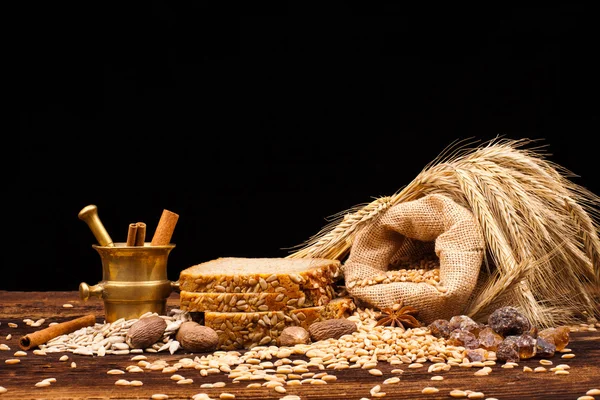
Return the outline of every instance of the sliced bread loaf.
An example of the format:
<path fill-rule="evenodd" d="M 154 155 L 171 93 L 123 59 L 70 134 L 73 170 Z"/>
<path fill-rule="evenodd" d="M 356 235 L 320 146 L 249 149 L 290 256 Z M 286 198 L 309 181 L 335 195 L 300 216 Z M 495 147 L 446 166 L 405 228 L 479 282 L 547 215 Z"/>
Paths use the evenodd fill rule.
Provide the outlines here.
<path fill-rule="evenodd" d="M 279 258 L 260 258 L 222 257 L 189 267 L 180 272 L 179 282 L 181 291 L 194 292 L 242 293 L 282 293 L 291 298 L 301 298 L 305 289 L 318 289 L 332 284 L 341 277 L 341 262 L 337 260 L 314 258 L 301 258 L 297 259 Z"/>
<path fill-rule="evenodd" d="M 288 326 L 300 326 L 306 329 L 313 323 L 327 319 L 345 318 L 351 315 L 356 308 L 352 299 L 348 297 L 332 299 L 327 305 L 301 308 L 287 312 L 281 311 L 249 312 L 204 312 L 204 325 L 211 327 L 216 331 L 219 338 L 218 349 L 225 350 L 248 349 L 261 345 L 275 345 L 278 337 L 283 329 Z"/>
<path fill-rule="evenodd" d="M 308 289 L 304 290 L 300 297 L 289 297 L 284 291 L 272 293 L 265 292 L 259 293 L 230 293 L 198 292 L 180 291 L 180 308 L 185 311 L 194 312 L 216 311 L 223 312 L 246 312 L 269 311 L 288 311 L 299 308 L 325 305 L 334 298 L 336 297 L 334 285 L 328 285 L 313 289 Z"/>

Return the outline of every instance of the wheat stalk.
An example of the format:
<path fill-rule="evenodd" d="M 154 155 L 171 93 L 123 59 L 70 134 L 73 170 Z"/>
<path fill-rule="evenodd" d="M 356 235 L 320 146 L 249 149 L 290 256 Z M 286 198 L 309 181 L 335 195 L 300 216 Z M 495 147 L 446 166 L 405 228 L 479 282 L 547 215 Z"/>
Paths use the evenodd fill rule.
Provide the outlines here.
<path fill-rule="evenodd" d="M 474 316 L 486 315 L 501 299 L 511 299 L 539 326 L 572 322 L 575 314 L 583 312 L 589 315 L 598 315 L 598 307 L 593 300 L 600 281 L 599 197 L 568 179 L 577 175 L 546 159 L 543 146 L 533 147 L 534 141 L 529 139 L 513 140 L 496 138 L 482 145 L 471 147 L 473 143 L 455 142 L 449 146 L 417 175 L 414 180 L 391 196 L 377 199 L 368 204 L 357 206 L 341 214 L 287 257 L 322 257 L 342 260 L 348 255 L 355 234 L 367 224 L 372 223 L 390 207 L 434 193 L 443 194 L 472 211 L 484 234 L 490 276 L 483 289 L 465 311 Z M 570 292 L 578 295 L 564 295 Z"/>

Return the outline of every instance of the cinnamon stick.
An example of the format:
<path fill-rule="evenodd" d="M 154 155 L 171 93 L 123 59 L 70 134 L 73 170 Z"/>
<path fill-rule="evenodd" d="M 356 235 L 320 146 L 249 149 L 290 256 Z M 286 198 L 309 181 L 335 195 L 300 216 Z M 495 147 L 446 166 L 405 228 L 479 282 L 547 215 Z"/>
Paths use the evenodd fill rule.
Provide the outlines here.
<path fill-rule="evenodd" d="M 135 246 L 138 227 L 136 223 L 131 223 L 128 228 L 128 232 L 126 244 L 128 246 Z"/>
<path fill-rule="evenodd" d="M 136 224 L 137 228 L 135 242 L 135 246 L 144 246 L 146 233 L 146 224 L 142 222 L 137 222 Z"/>
<path fill-rule="evenodd" d="M 43 344 L 56 337 L 73 332 L 84 327 L 90 326 L 96 324 L 96 317 L 93 313 L 88 315 L 60 323 L 24 336 L 20 338 L 19 345 L 22 350 L 28 350 Z"/>
<path fill-rule="evenodd" d="M 164 209 L 153 237 L 151 243 L 152 246 L 160 246 L 169 244 L 177 222 L 179 215 L 168 210 Z"/>

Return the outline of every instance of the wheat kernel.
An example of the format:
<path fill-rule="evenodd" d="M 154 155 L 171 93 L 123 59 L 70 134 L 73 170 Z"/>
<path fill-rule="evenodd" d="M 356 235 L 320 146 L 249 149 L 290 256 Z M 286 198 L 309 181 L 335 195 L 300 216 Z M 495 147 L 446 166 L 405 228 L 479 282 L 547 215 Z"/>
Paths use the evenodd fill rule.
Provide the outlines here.
<path fill-rule="evenodd" d="M 154 400 L 165 400 L 169 398 L 169 396 L 165 394 L 154 394 L 150 397 Z"/>
<path fill-rule="evenodd" d="M 572 349 L 568 348 L 565 348 L 559 351 L 561 353 L 568 353 L 572 352 Z"/>
<path fill-rule="evenodd" d="M 435 375 L 437 376 L 433 376 L 432 375 L 431 380 L 436 381 L 440 381 L 444 379 L 444 377 L 439 375 Z"/>
<path fill-rule="evenodd" d="M 485 396 L 483 392 L 472 392 L 467 395 L 467 398 L 472 399 L 483 399 Z"/>
<path fill-rule="evenodd" d="M 64 308 L 73 308 L 73 305 L 69 303 L 66 303 L 61 306 Z"/>
<path fill-rule="evenodd" d="M 531 372 L 533 371 L 532 368 L 528 367 L 529 366 L 524 366 L 523 368 L 523 372 Z"/>
<path fill-rule="evenodd" d="M 571 353 L 566 353 L 561 356 L 562 359 L 571 359 L 575 357 L 575 354 Z"/>
<path fill-rule="evenodd" d="M 382 376 L 383 374 L 383 372 L 378 369 L 373 368 L 368 370 L 369 374 L 377 376 Z"/>
<path fill-rule="evenodd" d="M 77 366 L 78 365 L 74 362 L 72 362 L 70 366 L 72 368 L 76 368 Z"/>
<path fill-rule="evenodd" d="M 47 387 L 51 385 L 51 383 L 47 381 L 40 381 L 35 384 L 36 387 Z"/>
<path fill-rule="evenodd" d="M 227 399 L 235 399 L 235 395 L 234 394 L 226 393 L 221 393 L 219 396 L 219 398 L 224 400 Z"/>
<path fill-rule="evenodd" d="M 372 397 L 375 393 L 377 393 L 381 391 L 381 386 L 379 385 L 378 385 L 374 386 L 374 387 L 370 389 L 370 393 Z"/>
<path fill-rule="evenodd" d="M 600 389 L 591 389 L 586 392 L 586 395 L 594 396 L 595 395 L 600 395 Z"/>
<path fill-rule="evenodd" d="M 45 381 L 52 383 L 55 383 L 57 381 L 56 378 L 47 378 L 42 381 Z"/>
<path fill-rule="evenodd" d="M 581 396 L 576 399 L 578 400 L 594 400 L 596 399 L 592 396 L 584 395 L 586 396 Z"/>
<path fill-rule="evenodd" d="M 434 387 L 424 387 L 426 388 L 422 389 L 422 394 L 434 394 L 439 392 L 439 389 L 438 389 Z"/>
<path fill-rule="evenodd" d="M 70 358 L 66 355 L 64 355 L 60 357 L 59 360 L 60 361 L 66 361 Z"/>
<path fill-rule="evenodd" d="M 125 372 L 121 370 L 117 369 L 112 369 L 108 371 L 107 370 L 107 374 L 112 375 L 121 374 L 125 374 Z"/>
<path fill-rule="evenodd" d="M 462 398 L 467 397 L 467 393 L 465 391 L 461 390 L 455 390 L 457 389 L 453 390 L 449 393 L 451 397 L 456 398 Z"/>
<path fill-rule="evenodd" d="M 0 394 L 5 393 L 9 390 L 1 386 L 0 387 Z"/>
<path fill-rule="evenodd" d="M 129 386 L 130 384 L 130 382 L 126 380 L 122 379 L 118 379 L 120 380 L 115 381 L 115 385 L 120 386 Z"/>
<path fill-rule="evenodd" d="M 544 367 L 536 367 L 533 371 L 537 373 L 538 372 L 545 372 L 548 370 Z"/>
<path fill-rule="evenodd" d="M 19 359 L 9 359 L 5 360 L 5 363 L 11 365 L 17 364 L 21 362 L 21 360 Z"/>
<path fill-rule="evenodd" d="M 553 362 L 550 360 L 544 359 L 542 359 L 538 362 L 542 365 L 553 365 Z"/>
<path fill-rule="evenodd" d="M 568 375 L 569 373 L 569 371 L 560 369 L 558 370 L 556 370 L 555 373 L 557 375 Z"/>

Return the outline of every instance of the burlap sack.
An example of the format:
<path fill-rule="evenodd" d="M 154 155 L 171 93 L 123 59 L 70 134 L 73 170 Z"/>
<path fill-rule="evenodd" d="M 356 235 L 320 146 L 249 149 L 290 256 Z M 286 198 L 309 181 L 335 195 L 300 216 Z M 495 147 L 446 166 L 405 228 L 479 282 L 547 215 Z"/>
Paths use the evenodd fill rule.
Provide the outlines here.
<path fill-rule="evenodd" d="M 381 309 L 400 302 L 415 307 L 419 312 L 417 316 L 422 323 L 427 324 L 438 318 L 448 319 L 462 313 L 475 289 L 483 259 L 485 244 L 481 228 L 472 213 L 449 198 L 439 194 L 431 194 L 417 200 L 398 204 L 390 208 L 360 230 L 354 239 L 348 258 L 342 267 L 348 292 L 360 302 L 368 306 Z M 430 283 L 399 282 L 383 283 L 364 286 L 355 285 L 351 286 L 351 282 L 375 277 L 384 273 L 401 259 L 406 258 L 417 260 L 421 257 L 425 257 L 435 252 L 440 262 L 440 281 L 446 291 L 441 291 Z"/>

